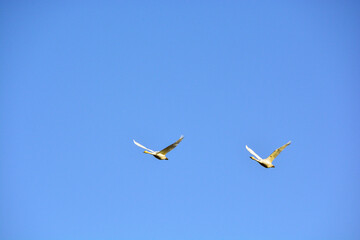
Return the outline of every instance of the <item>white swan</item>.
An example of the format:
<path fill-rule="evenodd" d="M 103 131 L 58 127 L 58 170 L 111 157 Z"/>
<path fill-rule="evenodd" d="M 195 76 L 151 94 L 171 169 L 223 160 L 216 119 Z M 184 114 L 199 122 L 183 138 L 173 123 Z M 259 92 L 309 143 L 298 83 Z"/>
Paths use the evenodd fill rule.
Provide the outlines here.
<path fill-rule="evenodd" d="M 253 155 L 256 157 L 255 159 L 252 155 L 250 158 L 256 161 L 264 167 L 267 168 L 275 168 L 275 167 L 272 163 L 272 162 L 280 153 L 282 151 L 289 145 L 291 144 L 291 141 L 290 141 L 281 147 L 275 150 L 268 158 L 264 159 L 260 158 L 255 152 L 246 145 L 246 149 Z"/>
<path fill-rule="evenodd" d="M 154 151 L 145 147 L 142 145 L 138 143 L 134 140 L 133 141 L 136 145 L 146 150 L 146 151 L 143 152 L 149 154 L 153 155 L 156 158 L 160 160 L 168 160 L 168 157 L 167 159 L 166 154 L 172 150 L 181 142 L 184 137 L 182 135 L 176 142 L 163 149 L 160 151 Z"/>

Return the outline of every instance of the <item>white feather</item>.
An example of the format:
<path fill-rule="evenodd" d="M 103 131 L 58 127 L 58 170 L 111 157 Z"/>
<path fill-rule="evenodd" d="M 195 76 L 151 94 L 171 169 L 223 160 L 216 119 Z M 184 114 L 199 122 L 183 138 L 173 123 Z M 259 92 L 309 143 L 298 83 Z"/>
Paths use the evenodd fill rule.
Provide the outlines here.
<path fill-rule="evenodd" d="M 134 140 L 132 141 L 138 146 L 144 149 L 154 153 L 155 151 L 152 150 L 145 147 Z"/>
<path fill-rule="evenodd" d="M 262 158 L 258 156 L 255 152 L 246 145 L 246 149 L 259 160 L 263 159 Z"/>

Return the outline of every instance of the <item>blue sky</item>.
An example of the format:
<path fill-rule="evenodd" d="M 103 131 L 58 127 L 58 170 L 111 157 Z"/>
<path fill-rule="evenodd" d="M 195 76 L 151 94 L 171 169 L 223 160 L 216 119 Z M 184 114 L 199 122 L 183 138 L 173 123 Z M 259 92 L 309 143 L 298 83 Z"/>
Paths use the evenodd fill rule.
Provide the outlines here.
<path fill-rule="evenodd" d="M 0 197 L 0 239 L 18 240 L 31 239 L 301 239 L 359 239 L 360 235 L 359 145 L 360 35 L 360 4 L 354 1 L 200 1 L 46 1 L 2 1 L 0 19 L 0 102 L 1 106 Z M 264 157 L 290 140 L 292 144 L 274 161 L 275 169 L 266 169 L 250 159 L 245 144 Z M 160 161 L 145 153 L 132 143 L 132 138 L 153 150 L 159 150 L 177 140 L 182 133 L 185 137 L 178 147 L 168 154 L 169 161 Z"/>

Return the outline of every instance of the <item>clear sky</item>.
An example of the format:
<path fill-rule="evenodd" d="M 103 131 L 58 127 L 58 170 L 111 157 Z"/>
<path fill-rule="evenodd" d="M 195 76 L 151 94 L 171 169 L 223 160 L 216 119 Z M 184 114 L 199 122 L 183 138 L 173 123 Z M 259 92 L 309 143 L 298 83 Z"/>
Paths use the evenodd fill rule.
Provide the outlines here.
<path fill-rule="evenodd" d="M 360 3 L 354 1 L 229 1 L 0 1 L 0 128 L 1 132 L 0 171 L 0 238 L 7 240 L 118 239 L 229 239 L 360 239 L 360 161 L 359 157 L 360 119 Z M 246 144 L 263 158 L 290 140 L 292 144 L 284 150 L 274 162 L 276 168 L 266 169 L 251 159 L 245 148 Z M 168 155 L 169 161 L 159 161 L 132 143 L 132 138 L 153 150 L 159 150 L 177 140 L 182 133 L 186 138 Z"/>

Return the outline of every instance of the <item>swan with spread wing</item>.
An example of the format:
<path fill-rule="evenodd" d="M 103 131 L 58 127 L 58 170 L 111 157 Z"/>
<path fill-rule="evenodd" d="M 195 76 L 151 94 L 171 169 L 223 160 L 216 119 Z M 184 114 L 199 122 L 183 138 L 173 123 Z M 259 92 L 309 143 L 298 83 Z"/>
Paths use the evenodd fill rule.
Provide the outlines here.
<path fill-rule="evenodd" d="M 291 144 L 291 141 L 290 141 L 281 147 L 275 150 L 270 156 L 265 159 L 263 159 L 260 157 L 251 149 L 246 145 L 246 148 L 253 156 L 250 156 L 250 158 L 256 161 L 261 165 L 266 168 L 275 168 L 275 167 L 272 163 L 273 161 L 280 153 L 282 151 L 289 145 Z M 256 157 L 253 157 L 254 155 Z"/>
<path fill-rule="evenodd" d="M 159 151 L 154 151 L 145 147 L 134 140 L 133 141 L 136 145 L 144 149 L 145 149 L 144 153 L 150 154 L 154 156 L 156 158 L 160 160 L 168 160 L 168 157 L 167 159 L 166 154 L 172 150 L 182 141 L 184 137 L 182 135 L 176 142 Z"/>

